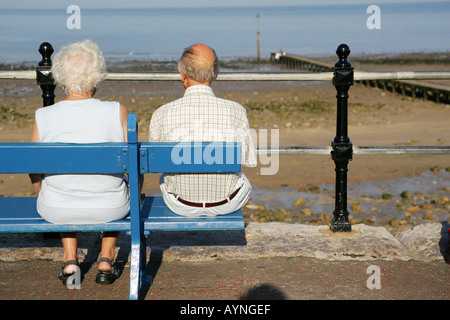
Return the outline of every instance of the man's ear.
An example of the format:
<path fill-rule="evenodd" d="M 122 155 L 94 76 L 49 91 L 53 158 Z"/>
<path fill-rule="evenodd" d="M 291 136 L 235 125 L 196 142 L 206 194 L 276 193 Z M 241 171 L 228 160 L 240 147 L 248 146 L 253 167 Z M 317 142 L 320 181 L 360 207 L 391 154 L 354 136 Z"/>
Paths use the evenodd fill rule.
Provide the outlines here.
<path fill-rule="evenodd" d="M 183 72 L 179 71 L 180 72 L 181 80 L 183 84 L 183 85 L 186 89 L 188 85 L 188 78 Z"/>

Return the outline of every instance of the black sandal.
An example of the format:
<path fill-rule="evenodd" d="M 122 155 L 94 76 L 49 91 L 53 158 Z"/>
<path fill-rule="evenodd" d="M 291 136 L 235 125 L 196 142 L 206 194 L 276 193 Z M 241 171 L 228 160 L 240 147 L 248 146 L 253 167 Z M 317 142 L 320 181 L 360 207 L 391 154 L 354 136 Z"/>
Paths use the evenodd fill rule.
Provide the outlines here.
<path fill-rule="evenodd" d="M 67 279 L 75 273 L 68 274 L 64 273 L 64 269 L 69 265 L 74 265 L 79 266 L 78 261 L 76 260 L 68 260 L 62 264 L 60 269 L 59 272 L 58 277 L 62 282 L 64 286 L 67 286 Z"/>
<path fill-rule="evenodd" d="M 99 270 L 96 276 L 95 282 L 99 284 L 112 284 L 119 276 L 119 271 L 116 267 L 114 262 L 111 259 L 107 258 L 101 258 L 100 257 L 99 262 L 106 262 L 110 264 L 111 266 L 111 271 L 106 273 L 102 271 Z"/>

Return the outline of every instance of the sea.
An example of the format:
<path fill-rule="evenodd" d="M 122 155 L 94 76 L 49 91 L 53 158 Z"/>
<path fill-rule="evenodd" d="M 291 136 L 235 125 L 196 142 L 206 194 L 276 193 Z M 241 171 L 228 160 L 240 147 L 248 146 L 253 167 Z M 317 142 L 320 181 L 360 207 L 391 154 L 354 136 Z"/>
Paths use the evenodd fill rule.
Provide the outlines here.
<path fill-rule="evenodd" d="M 221 60 L 258 57 L 257 36 L 259 32 L 259 50 L 261 59 L 268 59 L 272 52 L 283 51 L 288 53 L 312 57 L 334 55 L 338 46 L 343 43 L 348 45 L 352 53 L 357 55 L 372 54 L 450 52 L 450 1 L 432 2 L 428 1 L 409 3 L 382 3 L 374 8 L 368 5 L 311 5 L 256 7 L 160 8 L 125 8 L 119 9 L 78 7 L 80 11 L 72 11 L 65 7 L 57 7 L 50 9 L 0 9 L 0 64 L 11 64 L 23 62 L 35 62 L 41 59 L 38 49 L 42 42 L 50 42 L 55 50 L 68 43 L 89 39 L 98 43 L 108 61 L 173 61 L 178 59 L 183 49 L 192 44 L 201 42 L 213 46 Z"/>

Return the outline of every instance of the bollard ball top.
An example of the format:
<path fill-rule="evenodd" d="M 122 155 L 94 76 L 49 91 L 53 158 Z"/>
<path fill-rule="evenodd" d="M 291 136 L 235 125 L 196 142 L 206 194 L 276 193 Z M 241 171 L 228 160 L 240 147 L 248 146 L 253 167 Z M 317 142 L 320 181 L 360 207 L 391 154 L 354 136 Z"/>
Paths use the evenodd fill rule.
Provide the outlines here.
<path fill-rule="evenodd" d="M 350 53 L 351 52 L 349 46 L 345 44 L 340 44 L 342 45 L 339 45 L 336 51 L 336 53 L 340 59 L 346 59 Z"/>
<path fill-rule="evenodd" d="M 51 58 L 50 58 L 54 51 L 54 50 L 51 44 L 47 42 L 44 42 L 40 45 L 39 50 L 38 50 L 42 57 L 42 59 L 39 63 L 39 66 L 47 65 L 51 65 Z"/>
<path fill-rule="evenodd" d="M 350 51 L 349 47 L 345 44 L 340 44 L 342 45 L 339 45 L 336 51 L 337 56 L 338 54 L 339 60 L 335 65 L 335 67 L 340 68 L 347 68 L 351 67 L 351 65 L 347 59 L 347 58 L 351 51 Z"/>

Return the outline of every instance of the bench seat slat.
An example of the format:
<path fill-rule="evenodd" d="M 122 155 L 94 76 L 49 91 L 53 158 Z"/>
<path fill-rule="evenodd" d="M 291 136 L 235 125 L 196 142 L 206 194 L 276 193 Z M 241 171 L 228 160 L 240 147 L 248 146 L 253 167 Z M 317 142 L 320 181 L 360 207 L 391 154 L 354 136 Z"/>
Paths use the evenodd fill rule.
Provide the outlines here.
<path fill-rule="evenodd" d="M 112 222 L 99 224 L 79 225 L 66 225 L 54 224 L 44 220 L 38 213 L 36 209 L 36 197 L 13 197 L 11 198 L 0 198 L 0 232 L 7 233 L 36 232 L 60 232 L 83 231 L 126 231 L 130 230 L 130 219 L 128 218 Z"/>
<path fill-rule="evenodd" d="M 19 222 L 17 221 L 13 221 L 1 222 L 0 231 L 3 233 L 8 233 L 51 232 L 97 232 L 104 231 L 130 231 L 130 220 L 126 219 L 103 224 L 77 225 L 59 225 L 48 222 L 44 220 L 28 220 L 26 219 Z"/>
<path fill-rule="evenodd" d="M 162 231 L 167 230 L 173 231 L 192 230 L 242 230 L 245 226 L 243 218 L 242 209 L 230 214 L 211 217 L 197 217 L 199 218 L 181 216 L 174 213 L 165 205 L 162 197 L 146 197 L 142 205 L 141 217 L 144 218 L 144 230 L 149 231 L 154 231 L 158 230 Z"/>
<path fill-rule="evenodd" d="M 51 223 L 44 220 L 38 213 L 36 209 L 36 197 L 14 197 L 12 198 L 0 198 L 0 232 L 7 233 L 36 232 L 104 231 L 130 231 L 130 219 L 126 218 L 122 220 L 99 224 L 81 225 L 60 225 Z M 162 197 L 146 197 L 142 205 L 141 217 L 144 221 L 144 230 L 149 231 L 215 230 L 240 230 L 244 229 L 244 222 L 242 214 L 242 210 L 226 215 L 211 217 L 200 217 L 196 218 L 181 216 L 174 213 L 169 209 L 165 205 Z"/>

